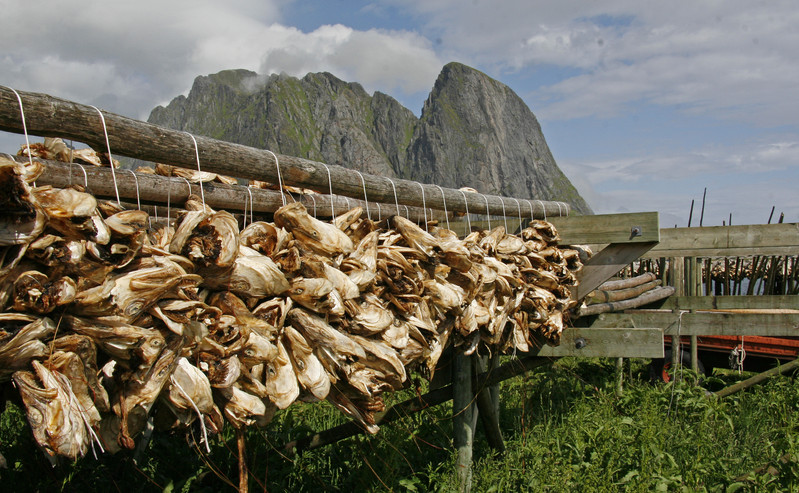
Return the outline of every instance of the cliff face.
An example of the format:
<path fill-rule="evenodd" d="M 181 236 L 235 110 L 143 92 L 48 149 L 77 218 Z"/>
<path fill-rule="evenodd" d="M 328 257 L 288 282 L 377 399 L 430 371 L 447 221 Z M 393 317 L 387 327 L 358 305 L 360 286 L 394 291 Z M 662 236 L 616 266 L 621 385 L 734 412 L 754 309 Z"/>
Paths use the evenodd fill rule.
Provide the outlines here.
<path fill-rule="evenodd" d="M 397 177 L 454 188 L 470 186 L 481 192 L 515 197 L 569 202 L 578 213 L 591 213 L 590 209 L 555 163 L 534 115 L 520 98 L 508 87 L 478 71 L 458 63 L 450 63 L 443 68 L 419 118 L 388 95 L 377 92 L 371 97 L 358 83 L 347 83 L 327 73 L 309 74 L 300 79 L 284 75 L 260 76 L 247 70 L 230 70 L 196 79 L 188 97 L 178 96 L 166 107 L 155 107 L 149 118 L 150 122 L 215 138 L 391 177 Z"/>

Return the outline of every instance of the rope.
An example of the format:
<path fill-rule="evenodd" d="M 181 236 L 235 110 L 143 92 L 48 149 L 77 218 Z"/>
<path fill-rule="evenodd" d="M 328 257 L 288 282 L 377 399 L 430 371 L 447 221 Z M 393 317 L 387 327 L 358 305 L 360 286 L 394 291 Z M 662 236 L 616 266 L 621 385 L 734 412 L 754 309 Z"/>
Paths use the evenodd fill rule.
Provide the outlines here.
<path fill-rule="evenodd" d="M 94 106 L 90 106 L 97 111 L 101 118 L 104 134 L 106 142 L 112 176 L 114 184 L 114 188 L 118 205 L 121 206 L 121 202 L 116 178 L 114 165 L 110 147 L 110 144 L 108 135 L 107 128 L 104 116 L 100 109 Z"/>
<path fill-rule="evenodd" d="M 135 173 L 131 170 L 123 170 L 131 173 L 134 178 L 136 189 L 137 202 L 137 206 L 138 210 L 141 210 L 140 196 L 138 179 Z"/>
<path fill-rule="evenodd" d="M 492 230 L 491 225 L 490 219 L 489 206 L 487 198 L 484 194 L 479 194 L 484 198 L 486 205 L 486 215 L 488 223 L 488 230 Z"/>
<path fill-rule="evenodd" d="M 446 200 L 444 192 L 442 187 L 438 185 L 436 185 L 439 189 L 442 195 L 443 204 L 447 226 L 448 231 L 450 228 L 446 203 Z"/>
<path fill-rule="evenodd" d="M 356 170 L 355 170 L 361 178 L 364 194 L 364 200 L 366 207 L 367 216 L 370 221 L 372 219 L 371 218 L 367 196 L 367 192 L 364 178 L 361 172 Z"/>
<path fill-rule="evenodd" d="M 428 229 L 427 212 L 425 197 L 424 188 L 422 184 L 418 182 L 416 182 L 420 187 L 422 193 L 423 205 L 423 210 L 425 226 L 425 230 L 427 233 Z"/>
<path fill-rule="evenodd" d="M 278 183 L 280 190 L 281 194 L 282 204 L 284 207 L 287 203 L 283 189 L 283 183 L 280 171 L 279 162 L 276 154 L 270 150 L 266 150 L 266 152 L 270 153 L 273 157 L 275 161 L 277 172 L 278 179 Z M 331 189 L 332 191 L 332 184 Z"/>
<path fill-rule="evenodd" d="M 331 174 L 329 168 L 326 164 L 322 163 L 325 168 L 327 171 L 329 185 L 330 197 L 331 212 L 332 220 L 335 220 L 335 214 L 333 198 L 333 194 Z"/>
<path fill-rule="evenodd" d="M 465 193 L 463 190 L 459 190 L 462 195 L 463 195 L 464 199 L 464 203 L 466 211 L 467 226 L 468 230 L 465 235 L 467 235 L 471 233 L 471 229 L 470 218 L 468 207 L 468 201 L 466 197 Z"/>
<path fill-rule="evenodd" d="M 397 194 L 395 185 L 394 181 L 390 178 L 387 178 L 390 182 L 392 186 L 395 200 L 396 212 L 397 215 L 400 215 L 399 207 L 397 198 Z"/>
<path fill-rule="evenodd" d="M 186 132 L 192 139 L 194 144 L 198 173 L 202 173 L 200 164 L 200 160 L 197 142 L 195 138 L 191 133 Z M 203 186 L 202 180 L 200 178 L 199 183 L 201 194 L 201 199 L 203 206 L 203 211 L 205 212 L 207 211 L 205 202 Z"/>
<path fill-rule="evenodd" d="M 12 91 L 16 95 L 18 102 L 20 110 L 21 117 L 25 139 L 26 145 L 28 152 L 29 162 L 32 168 L 33 167 L 32 154 L 30 147 L 29 139 L 28 134 L 24 112 L 22 100 L 20 94 L 14 89 L 10 87 L 6 86 L 2 86 Z"/>

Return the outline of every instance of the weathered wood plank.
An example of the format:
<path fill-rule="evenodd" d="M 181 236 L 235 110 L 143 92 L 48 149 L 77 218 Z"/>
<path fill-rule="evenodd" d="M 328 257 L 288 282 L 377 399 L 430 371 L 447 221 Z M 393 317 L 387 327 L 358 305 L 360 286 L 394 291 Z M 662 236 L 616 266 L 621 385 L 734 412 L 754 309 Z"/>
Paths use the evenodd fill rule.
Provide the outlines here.
<path fill-rule="evenodd" d="M 392 204 L 395 200 L 395 190 L 399 204 L 443 210 L 445 201 L 448 211 L 465 212 L 467 208 L 475 212 L 488 210 L 492 215 L 510 215 L 510 211 L 515 205 L 514 199 L 456 190 L 400 179 L 390 180 L 383 176 L 364 174 L 336 165 L 329 165 L 297 157 L 276 154 L 263 150 L 201 136 L 192 137 L 189 133 L 170 129 L 103 111 L 112 156 L 119 155 L 191 169 L 197 169 L 195 146 L 196 141 L 202 170 L 237 177 L 278 183 L 278 163 L 284 184 L 313 189 L 321 193 L 329 193 L 331 183 L 333 194 L 363 199 L 365 187 L 368 201 Z M 106 153 L 106 139 L 101 118 L 96 108 L 39 93 L 18 91 L 23 103 L 28 134 L 71 139 L 84 143 Z M 24 133 L 17 97 L 11 90 L 0 86 L 0 130 L 17 133 Z M 569 215 L 569 205 L 562 202 L 536 201 L 539 206 L 534 217 Z M 529 208 L 520 207 L 525 217 L 530 217 Z M 521 204 L 530 203 L 524 199 L 519 199 Z"/>
<path fill-rule="evenodd" d="M 599 315 L 591 326 L 592 328 L 641 326 L 662 328 L 665 335 L 688 335 L 770 336 L 776 337 L 785 336 L 799 336 L 799 313 L 766 313 L 692 312 L 676 312 L 656 310 L 633 310 L 623 313 L 607 313 Z"/>
<path fill-rule="evenodd" d="M 591 258 L 578 274 L 578 284 L 576 292 L 576 299 L 581 299 L 635 260 L 654 246 L 656 242 L 651 241 L 640 243 L 612 243 Z"/>
<path fill-rule="evenodd" d="M 607 215 L 564 216 L 548 218 L 557 229 L 561 238 L 560 244 L 564 245 L 581 244 L 637 243 L 659 242 L 661 233 L 659 222 L 659 216 L 657 212 L 639 212 L 637 213 L 611 214 Z"/>
<path fill-rule="evenodd" d="M 558 357 L 572 356 L 577 357 L 628 357 L 663 358 L 663 331 L 658 328 L 588 328 L 568 328 L 563 331 L 560 345 L 556 347 L 548 346 L 543 346 L 537 350 L 537 356 Z M 576 342 L 581 339 L 581 344 Z"/>
<path fill-rule="evenodd" d="M 748 309 L 799 309 L 799 296 L 795 295 L 747 296 L 674 296 L 667 298 L 659 308 L 675 310 Z"/>
<path fill-rule="evenodd" d="M 780 224 L 705 227 L 699 228 L 666 228 L 660 230 L 660 243 L 642 257 L 646 258 L 669 257 L 705 257 L 763 255 L 796 255 L 799 251 L 799 223 L 784 223 Z"/>

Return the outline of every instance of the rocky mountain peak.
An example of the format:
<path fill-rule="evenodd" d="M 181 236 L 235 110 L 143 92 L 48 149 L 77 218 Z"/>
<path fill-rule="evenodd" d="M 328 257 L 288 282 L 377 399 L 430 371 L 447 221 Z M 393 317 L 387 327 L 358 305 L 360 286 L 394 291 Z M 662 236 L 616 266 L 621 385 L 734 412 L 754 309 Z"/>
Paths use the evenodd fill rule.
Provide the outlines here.
<path fill-rule="evenodd" d="M 230 70 L 196 78 L 188 97 L 178 96 L 166 107 L 155 107 L 149 118 L 150 122 L 215 138 L 391 177 L 397 177 L 454 188 L 469 186 L 486 193 L 522 198 L 565 201 L 571 204 L 577 213 L 591 213 L 590 209 L 555 163 L 534 114 L 509 87 L 479 71 L 454 61 L 444 66 L 418 118 L 393 98 L 380 92 L 369 95 L 360 84 L 343 81 L 329 73 L 310 73 L 301 79 L 282 74 L 265 77 L 246 70 Z"/>

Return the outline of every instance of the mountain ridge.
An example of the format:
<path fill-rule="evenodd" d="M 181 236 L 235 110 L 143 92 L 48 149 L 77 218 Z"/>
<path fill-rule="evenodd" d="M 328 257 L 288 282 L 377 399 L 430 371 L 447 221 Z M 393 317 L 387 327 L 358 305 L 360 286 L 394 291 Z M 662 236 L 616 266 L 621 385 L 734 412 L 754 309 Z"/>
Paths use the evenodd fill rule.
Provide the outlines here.
<path fill-rule="evenodd" d="M 372 174 L 406 179 L 454 188 L 469 186 L 483 193 L 528 199 L 555 200 L 570 203 L 576 213 L 591 214 L 591 209 L 557 165 L 549 150 L 535 115 L 509 87 L 479 71 L 456 62 L 444 66 L 418 118 L 391 96 L 377 91 L 371 96 L 358 82 L 346 82 L 327 72 L 310 73 L 301 78 L 280 74 L 265 76 L 244 69 L 228 70 L 196 78 L 188 96 L 177 96 L 165 107 L 157 107 L 150 113 L 149 122 L 214 138 L 355 169 Z"/>

